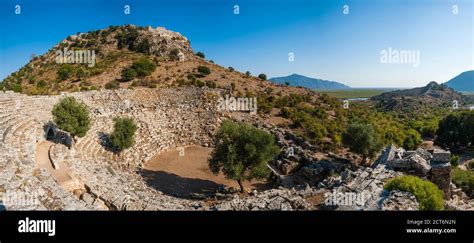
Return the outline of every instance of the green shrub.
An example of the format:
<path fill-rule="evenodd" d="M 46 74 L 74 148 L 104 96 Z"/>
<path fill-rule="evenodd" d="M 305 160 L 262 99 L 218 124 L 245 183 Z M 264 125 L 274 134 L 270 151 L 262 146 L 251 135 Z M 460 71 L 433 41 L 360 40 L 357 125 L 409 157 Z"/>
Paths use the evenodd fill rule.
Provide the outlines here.
<path fill-rule="evenodd" d="M 414 150 L 422 143 L 422 139 L 421 136 L 417 131 L 413 129 L 409 129 L 406 133 L 406 137 L 403 143 L 403 147 L 407 150 Z"/>
<path fill-rule="evenodd" d="M 267 80 L 267 76 L 264 74 L 260 74 L 259 73 L 258 78 L 262 80 Z"/>
<path fill-rule="evenodd" d="M 474 170 L 474 160 L 472 162 L 471 160 L 468 164 L 467 162 L 467 168 L 471 170 Z"/>
<path fill-rule="evenodd" d="M 150 75 L 156 68 L 156 64 L 146 58 L 141 58 L 133 63 L 131 68 L 132 68 L 136 71 L 137 75 L 137 77 L 144 77 Z"/>
<path fill-rule="evenodd" d="M 452 156 L 450 161 L 451 165 L 455 167 L 459 165 L 459 163 L 460 157 L 458 155 L 454 155 Z"/>
<path fill-rule="evenodd" d="M 455 185 L 459 187 L 472 199 L 474 196 L 474 172 L 470 171 L 466 171 L 459 168 L 454 168 L 453 172 L 452 173 L 452 180 Z"/>
<path fill-rule="evenodd" d="M 177 78 L 176 83 L 178 86 L 182 86 L 186 84 L 186 81 L 183 79 L 178 79 Z"/>
<path fill-rule="evenodd" d="M 124 81 L 128 81 L 132 80 L 137 77 L 137 71 L 136 73 L 135 69 L 131 68 L 126 68 L 122 70 L 122 80 Z"/>
<path fill-rule="evenodd" d="M 119 82 L 115 81 L 111 81 L 107 83 L 106 82 L 105 87 L 107 89 L 115 89 L 119 88 Z"/>
<path fill-rule="evenodd" d="M 21 83 L 14 83 L 12 84 L 11 85 L 11 90 L 18 93 L 21 93 L 23 89 Z"/>
<path fill-rule="evenodd" d="M 74 73 L 74 69 L 72 65 L 68 64 L 62 64 L 59 68 L 57 72 L 58 79 L 61 81 L 63 81 L 71 77 Z"/>
<path fill-rule="evenodd" d="M 38 82 L 37 80 L 36 87 L 38 88 L 42 88 L 46 87 L 47 84 L 46 83 L 44 80 L 39 80 Z"/>
<path fill-rule="evenodd" d="M 217 84 L 215 82 L 211 81 L 206 81 L 206 86 L 210 88 L 216 88 L 217 86 Z"/>
<path fill-rule="evenodd" d="M 209 75 L 211 72 L 211 71 L 208 67 L 204 66 L 199 66 L 198 68 L 198 72 L 201 74 L 205 75 Z"/>
<path fill-rule="evenodd" d="M 120 152 L 127 148 L 131 147 L 135 143 L 134 136 L 137 129 L 137 126 L 132 118 L 128 118 L 116 117 L 114 120 L 114 131 L 110 136 L 110 140 L 115 149 L 116 149 Z"/>
<path fill-rule="evenodd" d="M 200 80 L 196 80 L 195 83 L 195 84 L 197 87 L 201 87 L 205 86 L 205 83 L 204 82 Z"/>
<path fill-rule="evenodd" d="M 192 74 L 188 74 L 187 77 L 188 80 L 191 81 L 195 81 L 196 79 L 196 77 Z"/>
<path fill-rule="evenodd" d="M 305 125 L 304 125 L 307 131 L 309 138 L 317 142 L 321 142 L 321 141 L 327 134 L 327 129 L 322 125 L 321 124 L 314 121 L 310 121 L 312 122 L 306 122 Z"/>
<path fill-rule="evenodd" d="M 291 116 L 291 112 L 289 108 L 285 107 L 283 107 L 282 109 L 281 107 L 280 114 L 281 116 L 285 118 L 290 118 Z"/>
<path fill-rule="evenodd" d="M 198 52 L 197 51 L 196 56 L 200 57 L 204 59 L 205 58 L 205 54 L 202 52 Z"/>
<path fill-rule="evenodd" d="M 36 80 L 34 76 L 30 76 L 32 77 L 29 77 L 28 82 L 30 84 L 35 84 L 36 82 Z"/>
<path fill-rule="evenodd" d="M 390 191 L 394 190 L 398 190 L 412 193 L 416 198 L 419 204 L 421 210 L 444 210 L 444 195 L 442 191 L 433 183 L 415 176 L 406 175 L 395 178 L 391 180 L 385 185 L 384 189 Z"/>

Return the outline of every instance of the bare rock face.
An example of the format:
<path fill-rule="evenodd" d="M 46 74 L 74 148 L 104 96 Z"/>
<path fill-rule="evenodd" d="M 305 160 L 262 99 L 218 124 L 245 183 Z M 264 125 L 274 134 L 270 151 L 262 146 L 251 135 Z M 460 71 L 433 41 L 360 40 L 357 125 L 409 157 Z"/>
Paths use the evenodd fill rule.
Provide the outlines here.
<path fill-rule="evenodd" d="M 225 211 L 234 210 L 242 210 L 246 211 L 253 210 L 275 210 L 279 211 L 306 210 L 310 209 L 311 205 L 305 198 L 305 197 L 313 195 L 315 191 L 308 187 L 301 190 L 280 188 L 278 189 L 273 189 L 261 192 L 245 198 L 241 198 L 237 195 L 232 199 L 213 206 L 211 210 Z"/>
<path fill-rule="evenodd" d="M 395 211 L 414 211 L 419 210 L 419 205 L 414 195 L 408 192 L 398 191 L 400 190 L 395 190 L 388 193 L 389 194 L 383 201 L 381 207 L 382 210 Z"/>
<path fill-rule="evenodd" d="M 464 193 L 462 189 L 461 188 L 457 188 L 454 184 L 451 184 L 451 190 L 452 194 L 450 199 L 445 201 L 445 208 L 448 210 L 469 211 L 474 211 L 474 199 L 472 199 Z"/>
<path fill-rule="evenodd" d="M 139 30 L 140 35 L 137 39 L 137 43 L 148 43 L 144 47 L 148 53 L 159 56 L 171 57 L 180 61 L 184 61 L 193 58 L 193 51 L 187 38 L 183 36 L 179 33 L 168 30 L 163 27 L 158 27 L 154 29 L 149 25 L 145 30 Z"/>
<path fill-rule="evenodd" d="M 394 171 L 385 165 L 378 165 L 374 168 L 366 167 L 357 169 L 356 171 L 347 170 L 336 177 L 328 177 L 320 183 L 319 187 L 331 190 L 331 193 L 325 197 L 331 196 L 333 200 L 327 200 L 334 210 L 380 210 L 380 204 L 381 200 L 385 199 L 384 190 L 384 186 L 387 181 L 398 176 L 402 175 L 402 173 Z"/>
<path fill-rule="evenodd" d="M 451 164 L 449 163 L 434 163 L 432 167 L 430 178 L 430 180 L 434 183 L 442 190 L 443 190 L 445 198 L 450 198 L 451 196 L 451 190 L 450 186 L 451 182 Z"/>

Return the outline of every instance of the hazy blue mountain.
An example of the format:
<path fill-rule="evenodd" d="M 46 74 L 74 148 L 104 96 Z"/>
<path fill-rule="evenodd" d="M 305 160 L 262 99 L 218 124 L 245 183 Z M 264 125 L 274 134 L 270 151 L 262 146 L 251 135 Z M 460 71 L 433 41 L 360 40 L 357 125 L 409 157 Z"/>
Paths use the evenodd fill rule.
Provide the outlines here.
<path fill-rule="evenodd" d="M 292 86 L 300 86 L 305 87 L 311 89 L 322 89 L 326 90 L 343 89 L 350 89 L 350 87 L 341 83 L 340 83 L 333 81 L 324 80 L 320 79 L 312 78 L 297 74 L 293 74 L 288 76 L 271 78 L 270 80 L 275 83 L 280 84 L 284 84 L 287 82 Z"/>
<path fill-rule="evenodd" d="M 448 81 L 445 84 L 457 91 L 474 91 L 474 70 L 470 70 L 462 73 Z"/>

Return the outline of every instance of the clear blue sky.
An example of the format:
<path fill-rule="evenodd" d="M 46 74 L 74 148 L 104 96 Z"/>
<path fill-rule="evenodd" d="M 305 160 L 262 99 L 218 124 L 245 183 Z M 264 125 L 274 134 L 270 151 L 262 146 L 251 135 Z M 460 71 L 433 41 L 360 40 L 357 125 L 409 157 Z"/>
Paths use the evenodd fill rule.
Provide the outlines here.
<path fill-rule="evenodd" d="M 110 25 L 133 24 L 143 26 L 163 26 L 168 29 L 179 32 L 189 39 L 194 50 L 204 52 L 208 58 L 223 66 L 232 66 L 241 71 L 249 71 L 254 74 L 265 73 L 270 77 L 281 76 L 297 73 L 313 77 L 343 82 L 354 87 L 411 87 L 424 85 L 431 80 L 444 82 L 464 71 L 474 69 L 473 0 L 355 0 L 200 0 L 76 0 L 0 0 L 0 80 L 28 62 L 31 54 L 43 54 L 54 45 L 71 34 L 104 28 Z M 420 50 L 420 65 L 416 68 L 411 64 L 381 64 L 380 51 L 390 48 L 397 50 Z M 130 4 L 132 14 L 124 15 L 124 4 Z M 295 53 L 295 62 L 288 62 L 288 52 Z M 15 4 L 21 5 L 21 15 L 15 15 Z M 343 15 L 343 7 L 346 3 L 349 7 L 349 15 Z M 235 16 L 233 7 L 237 4 L 240 8 L 240 14 Z M 455 3 L 459 10 L 457 15 L 452 13 Z"/>

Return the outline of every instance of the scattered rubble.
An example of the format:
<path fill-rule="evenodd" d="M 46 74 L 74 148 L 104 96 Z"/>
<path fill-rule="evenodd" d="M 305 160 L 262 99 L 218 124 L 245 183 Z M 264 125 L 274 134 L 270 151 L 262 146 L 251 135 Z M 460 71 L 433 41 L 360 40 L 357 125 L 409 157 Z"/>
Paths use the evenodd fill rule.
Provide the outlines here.
<path fill-rule="evenodd" d="M 419 205 L 414 195 L 408 192 L 405 192 L 397 190 L 392 190 L 394 191 L 390 191 L 388 196 L 383 200 L 381 207 L 382 210 L 389 211 L 415 211 L 419 210 Z"/>

